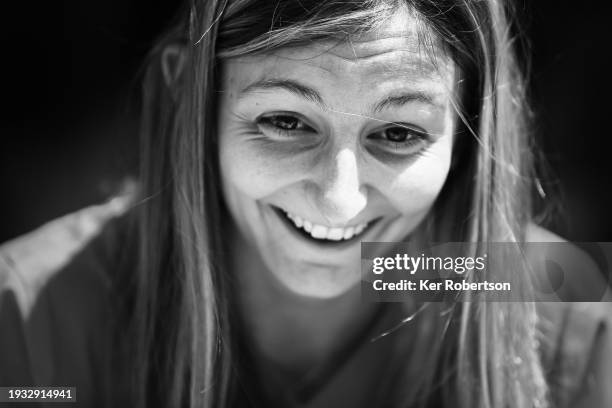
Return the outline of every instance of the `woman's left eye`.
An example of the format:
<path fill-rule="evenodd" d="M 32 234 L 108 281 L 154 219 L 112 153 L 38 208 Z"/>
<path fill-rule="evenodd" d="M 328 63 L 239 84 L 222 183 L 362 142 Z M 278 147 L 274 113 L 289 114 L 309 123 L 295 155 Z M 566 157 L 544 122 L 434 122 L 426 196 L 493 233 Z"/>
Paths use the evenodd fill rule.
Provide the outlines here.
<path fill-rule="evenodd" d="M 399 124 L 390 126 L 373 133 L 369 134 L 367 138 L 371 141 L 375 141 L 381 147 L 399 154 L 408 154 L 419 151 L 421 148 L 425 146 L 428 140 L 428 133 L 422 129 L 412 125 L 406 125 Z"/>

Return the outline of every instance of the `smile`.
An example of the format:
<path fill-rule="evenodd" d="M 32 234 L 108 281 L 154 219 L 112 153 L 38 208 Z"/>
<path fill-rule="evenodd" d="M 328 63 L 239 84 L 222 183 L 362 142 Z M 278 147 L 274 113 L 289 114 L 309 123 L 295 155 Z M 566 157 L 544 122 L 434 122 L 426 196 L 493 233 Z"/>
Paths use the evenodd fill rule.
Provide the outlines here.
<path fill-rule="evenodd" d="M 287 219 L 299 230 L 313 239 L 317 240 L 340 241 L 350 240 L 355 237 L 360 235 L 367 229 L 371 222 L 359 224 L 353 226 L 341 227 L 332 227 L 314 223 L 299 216 L 280 209 L 278 210 Z"/>

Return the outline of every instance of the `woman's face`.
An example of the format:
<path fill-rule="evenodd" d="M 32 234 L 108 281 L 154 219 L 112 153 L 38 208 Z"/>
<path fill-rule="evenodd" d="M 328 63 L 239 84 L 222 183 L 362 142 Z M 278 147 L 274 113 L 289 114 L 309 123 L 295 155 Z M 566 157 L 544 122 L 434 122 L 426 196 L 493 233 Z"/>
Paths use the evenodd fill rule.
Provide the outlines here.
<path fill-rule="evenodd" d="M 360 280 L 360 241 L 399 241 L 409 235 L 426 216 L 443 186 L 450 167 L 455 116 L 451 101 L 456 78 L 453 64 L 440 53 L 434 66 L 431 57 L 419 52 L 414 21 L 407 15 L 399 13 L 381 31 L 344 43 L 323 42 L 301 47 L 282 49 L 268 55 L 243 57 L 223 62 L 219 112 L 220 165 L 224 198 L 241 234 L 258 252 L 268 271 L 261 279 L 272 279 L 293 293 L 311 297 L 328 298 L 344 294 Z"/>

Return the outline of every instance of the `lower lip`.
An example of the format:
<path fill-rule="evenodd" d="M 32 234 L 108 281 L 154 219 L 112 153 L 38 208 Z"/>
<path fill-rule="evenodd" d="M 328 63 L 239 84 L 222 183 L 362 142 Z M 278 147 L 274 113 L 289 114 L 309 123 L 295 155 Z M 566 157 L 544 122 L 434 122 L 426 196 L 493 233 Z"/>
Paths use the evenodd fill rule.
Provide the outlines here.
<path fill-rule="evenodd" d="M 272 210 L 284 225 L 291 233 L 291 235 L 297 238 L 301 241 L 321 249 L 327 249 L 340 250 L 354 245 L 361 242 L 365 236 L 381 218 L 378 218 L 368 223 L 365 229 L 360 233 L 347 240 L 343 239 L 338 241 L 318 239 L 312 238 L 309 233 L 302 229 L 295 226 L 292 221 L 287 218 L 284 211 L 277 207 L 271 206 Z"/>

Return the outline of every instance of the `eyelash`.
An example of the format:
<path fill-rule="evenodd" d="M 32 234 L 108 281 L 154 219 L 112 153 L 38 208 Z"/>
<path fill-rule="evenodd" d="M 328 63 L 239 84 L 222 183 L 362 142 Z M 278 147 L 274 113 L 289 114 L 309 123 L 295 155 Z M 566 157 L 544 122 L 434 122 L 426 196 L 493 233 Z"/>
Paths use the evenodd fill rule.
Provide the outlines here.
<path fill-rule="evenodd" d="M 366 139 L 377 141 L 381 144 L 383 149 L 392 150 L 398 154 L 410 154 L 417 153 L 416 149 L 421 150 L 421 145 L 425 145 L 430 139 L 428 133 L 424 130 L 412 124 L 398 123 L 391 123 L 391 125 L 368 135 Z M 274 136 L 285 138 L 298 137 L 298 134 L 311 133 L 316 133 L 315 129 L 305 123 L 305 121 L 295 114 L 287 112 L 261 116 L 256 120 L 256 124 L 264 134 L 267 132 L 274 132 Z M 398 129 L 407 132 L 402 141 L 398 141 L 388 140 L 383 133 Z M 281 122 L 294 122 L 288 126 L 296 128 L 292 129 L 281 127 Z"/>
<path fill-rule="evenodd" d="M 290 137 L 293 132 L 316 132 L 313 128 L 306 124 L 305 121 L 294 115 L 296 114 L 282 113 L 268 115 L 259 117 L 256 121 L 258 127 L 262 128 L 266 131 L 273 131 L 277 136 L 284 137 Z M 285 122 L 294 121 L 302 128 L 290 129 L 283 128 L 278 125 L 284 120 Z"/>
<path fill-rule="evenodd" d="M 425 146 L 425 145 L 430 139 L 428 133 L 422 129 L 413 125 L 401 123 L 394 123 L 389 126 L 368 135 L 368 140 L 376 140 L 384 146 L 393 149 L 399 153 L 409 154 L 414 150 Z M 389 135 L 384 136 L 387 132 L 400 130 L 405 133 L 402 135 L 404 140 L 399 141 L 393 140 L 389 140 Z M 402 150 L 406 150 L 403 152 L 399 152 Z"/>

